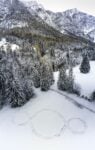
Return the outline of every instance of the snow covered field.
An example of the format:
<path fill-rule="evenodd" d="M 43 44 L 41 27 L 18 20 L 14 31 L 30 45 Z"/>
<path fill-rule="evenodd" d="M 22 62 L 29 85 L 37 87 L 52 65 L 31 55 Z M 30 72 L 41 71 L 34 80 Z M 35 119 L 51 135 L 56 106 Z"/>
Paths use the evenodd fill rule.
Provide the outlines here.
<path fill-rule="evenodd" d="M 75 67 L 74 70 L 74 74 L 76 83 L 78 83 L 80 85 L 81 89 L 81 95 L 83 95 L 89 97 L 91 96 L 92 92 L 94 92 L 95 90 L 95 61 L 91 61 L 90 64 L 90 68 L 91 66 L 90 72 L 87 74 L 80 73 L 79 66 Z"/>
<path fill-rule="evenodd" d="M 75 103 L 73 103 L 69 99 L 69 98 L 63 95 L 58 91 L 56 86 L 56 82 L 55 81 L 55 85 L 52 86 L 50 91 L 46 92 L 41 92 L 38 88 L 36 91 L 36 97 L 27 103 L 27 104 L 20 108 L 12 109 L 8 107 L 3 108 L 0 112 L 0 149 L 3 150 L 41 150 L 75 150 L 91 150 L 95 150 L 95 144 L 94 140 L 95 136 L 95 112 L 91 112 L 91 111 L 84 107 L 85 105 L 85 100 L 78 98 L 75 96 L 73 96 L 74 99 L 79 102 L 83 101 L 82 106 L 83 104 L 83 107 L 81 107 Z M 55 77 L 57 80 L 58 73 L 55 73 Z M 90 108 L 92 109 L 92 105 L 95 105 L 91 103 L 89 107 Z M 70 96 L 72 95 L 67 95 Z M 94 110 L 94 106 L 93 107 Z"/>

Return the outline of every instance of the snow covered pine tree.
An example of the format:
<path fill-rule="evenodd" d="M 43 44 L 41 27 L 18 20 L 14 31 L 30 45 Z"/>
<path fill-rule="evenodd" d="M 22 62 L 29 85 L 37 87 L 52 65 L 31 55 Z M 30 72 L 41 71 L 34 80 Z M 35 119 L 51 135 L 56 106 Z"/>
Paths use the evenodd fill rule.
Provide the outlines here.
<path fill-rule="evenodd" d="M 67 91 L 71 93 L 73 92 L 74 81 L 73 72 L 72 64 L 71 60 L 67 58 L 66 60 L 67 55 L 64 55 L 65 59 L 64 58 L 62 62 L 61 60 L 61 65 L 59 62 L 60 66 L 59 72 L 60 70 L 59 79 L 57 85 L 58 85 L 58 89 L 62 90 L 63 91 Z M 68 68 L 68 72 L 67 74 L 67 70 Z"/>
<path fill-rule="evenodd" d="M 5 89 L 6 81 L 6 77 L 4 71 L 5 73 L 4 69 L 5 71 L 5 67 L 7 63 L 6 59 L 6 55 L 2 48 L 0 48 L 0 108 L 2 108 L 2 107 L 5 103 Z"/>
<path fill-rule="evenodd" d="M 90 65 L 89 60 L 87 53 L 83 55 L 83 59 L 80 67 L 80 72 L 85 74 L 88 73 L 89 73 L 90 69 Z"/>
<path fill-rule="evenodd" d="M 21 106 L 31 99 L 34 95 L 33 87 L 32 85 L 32 81 L 30 77 L 29 75 L 28 77 L 27 73 L 26 75 L 24 71 L 25 71 L 20 62 L 16 55 L 12 58 L 14 59 L 13 62 L 12 70 L 14 71 L 12 71 L 13 75 L 13 79 L 10 86 L 12 88 L 10 89 L 14 89 L 11 91 L 14 91 L 13 96 L 14 96 L 14 100 L 12 97 L 11 95 L 11 99 L 10 103 L 12 107 L 16 107 Z M 13 69 L 16 68 L 18 69 Z M 11 93 L 12 95 L 12 92 Z"/>
<path fill-rule="evenodd" d="M 57 85 L 58 85 L 58 89 L 64 91 L 68 90 L 67 89 L 67 84 L 68 80 L 66 72 L 66 66 L 64 64 L 60 69 L 59 77 Z"/>
<path fill-rule="evenodd" d="M 28 76 L 25 76 L 23 72 L 23 69 L 21 69 L 21 64 L 18 59 L 16 53 L 12 52 L 11 48 L 8 47 L 9 50 L 6 52 L 0 50 L 0 106 L 4 105 L 6 103 L 12 106 L 12 107 L 16 107 L 21 106 L 24 104 L 33 97 L 34 93 L 33 90 L 32 85 Z"/>
<path fill-rule="evenodd" d="M 52 65 L 48 57 L 48 56 L 45 55 L 42 59 L 41 68 L 40 82 L 41 90 L 44 91 L 48 91 L 50 87 L 54 82 L 53 73 Z"/>

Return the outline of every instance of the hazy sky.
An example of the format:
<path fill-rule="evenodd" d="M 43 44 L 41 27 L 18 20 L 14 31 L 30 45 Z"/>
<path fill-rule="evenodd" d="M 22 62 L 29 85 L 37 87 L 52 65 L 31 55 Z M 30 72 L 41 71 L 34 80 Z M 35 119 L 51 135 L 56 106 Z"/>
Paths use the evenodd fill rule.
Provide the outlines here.
<path fill-rule="evenodd" d="M 37 0 L 35 1 L 42 3 L 40 4 L 44 4 L 42 5 L 47 9 L 51 10 L 55 12 L 62 11 L 73 8 L 76 8 L 80 10 L 89 14 L 91 14 L 95 16 L 95 0 Z M 26 1 L 33 1 L 31 0 L 23 0 Z"/>

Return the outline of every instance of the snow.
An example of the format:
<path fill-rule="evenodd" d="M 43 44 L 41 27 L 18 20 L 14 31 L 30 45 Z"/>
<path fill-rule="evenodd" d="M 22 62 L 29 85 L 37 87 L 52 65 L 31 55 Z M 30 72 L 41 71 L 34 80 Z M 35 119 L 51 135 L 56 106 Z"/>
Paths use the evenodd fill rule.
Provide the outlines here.
<path fill-rule="evenodd" d="M 4 45 L 5 43 L 6 45 L 6 40 L 7 39 L 3 38 L 2 39 L 0 42 L 0 47 Z"/>
<path fill-rule="evenodd" d="M 35 10 L 39 8 L 44 9 L 43 5 L 42 4 L 38 4 L 38 2 L 33 0 L 32 1 L 26 2 L 23 3 L 28 7 L 30 7 L 30 8 Z"/>
<path fill-rule="evenodd" d="M 36 134 L 45 138 L 53 138 L 55 136 L 59 136 L 62 130 L 64 129 L 65 125 L 65 121 L 61 115 L 61 114 L 55 111 L 49 109 L 45 109 L 41 111 L 38 111 L 32 118 L 32 127 Z M 40 125 L 39 122 L 42 122 Z M 54 128 L 55 126 L 56 123 L 56 128 Z M 39 127 L 38 125 L 39 123 Z"/>
<path fill-rule="evenodd" d="M 80 133 L 80 134 L 85 132 L 86 127 L 86 123 L 82 120 L 79 118 L 73 118 L 75 119 L 70 119 L 68 122 L 68 126 L 70 130 L 74 133 Z"/>
<path fill-rule="evenodd" d="M 20 49 L 19 48 L 19 46 L 15 44 L 11 44 L 11 47 L 13 51 Z"/>
<path fill-rule="evenodd" d="M 95 90 L 95 61 L 91 61 L 90 64 L 91 68 L 89 73 L 87 74 L 80 73 L 80 71 L 79 66 L 75 67 L 74 72 L 75 78 L 75 82 L 79 84 L 81 88 L 81 95 L 83 95 L 89 97 L 91 96 L 92 92 L 94 92 Z"/>
<path fill-rule="evenodd" d="M 94 140 L 95 136 L 95 113 L 90 111 L 88 110 L 90 109 L 84 109 L 85 100 L 83 99 L 82 98 L 83 104 L 83 108 L 76 105 L 70 101 L 69 102 L 68 97 L 67 97 L 59 93 L 58 94 L 58 90 L 56 86 L 58 77 L 58 73 L 59 72 L 55 73 L 55 80 L 56 80 L 55 84 L 50 88 L 56 91 L 51 90 L 47 92 L 41 92 L 40 89 L 35 89 L 36 94 L 35 98 L 30 100 L 27 104 L 20 108 L 12 109 L 11 108 L 7 106 L 3 108 L 0 112 L 0 149 L 3 150 L 32 150 L 40 150 L 38 149 L 45 150 L 72 150 L 70 149 L 77 150 L 86 150 L 95 150 L 95 144 Z M 73 98 L 78 99 L 77 101 L 80 103 L 80 98 L 78 98 L 73 95 Z M 68 94 L 68 96 L 72 96 L 70 95 Z"/>
<path fill-rule="evenodd" d="M 0 47 L 2 47 L 3 45 L 5 52 L 7 49 L 7 48 L 8 45 L 9 43 L 13 52 L 14 51 L 19 49 L 19 46 L 15 44 L 11 43 L 11 45 L 9 42 L 7 42 L 5 38 L 2 38 L 0 42 Z"/>

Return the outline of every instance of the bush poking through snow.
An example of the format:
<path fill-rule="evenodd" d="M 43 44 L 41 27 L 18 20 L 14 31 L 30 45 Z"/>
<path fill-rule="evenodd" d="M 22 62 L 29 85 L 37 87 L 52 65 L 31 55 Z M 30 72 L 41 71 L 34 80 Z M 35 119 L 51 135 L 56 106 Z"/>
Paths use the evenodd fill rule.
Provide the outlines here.
<path fill-rule="evenodd" d="M 83 58 L 80 68 L 80 72 L 85 74 L 88 73 L 89 73 L 90 69 L 90 65 L 88 56 L 89 55 L 85 54 L 84 53 Z"/>

